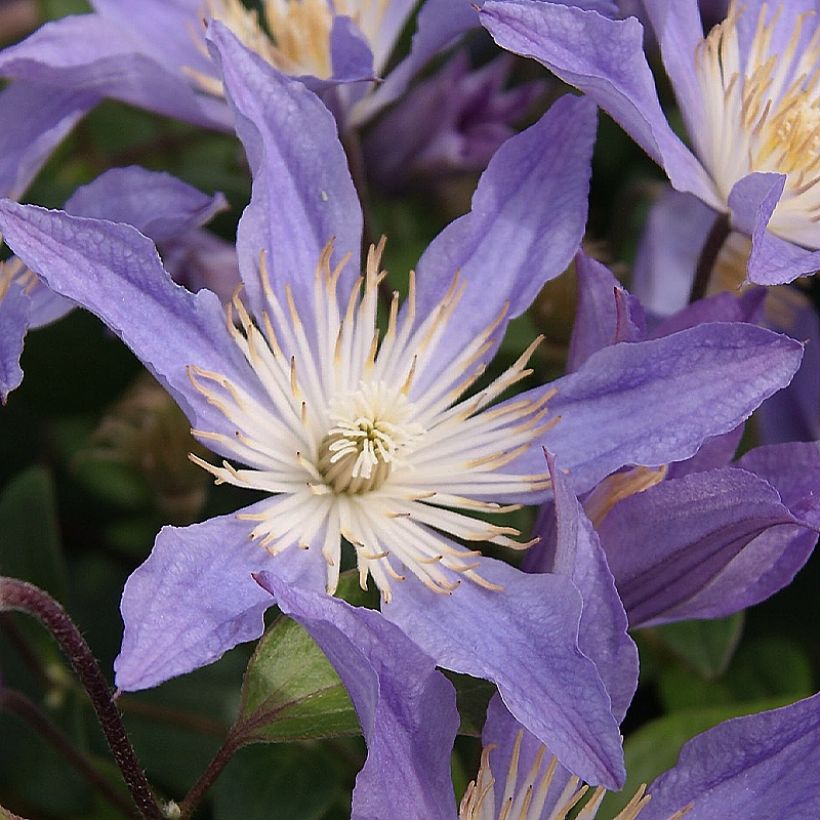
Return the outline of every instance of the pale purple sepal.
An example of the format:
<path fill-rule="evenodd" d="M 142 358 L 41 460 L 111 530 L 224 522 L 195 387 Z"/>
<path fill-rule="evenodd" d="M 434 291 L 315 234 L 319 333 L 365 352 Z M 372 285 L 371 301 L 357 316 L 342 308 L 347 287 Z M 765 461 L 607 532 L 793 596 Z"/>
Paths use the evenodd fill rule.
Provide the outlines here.
<path fill-rule="evenodd" d="M 23 375 L 20 362 L 25 336 L 29 327 L 30 307 L 30 298 L 19 284 L 11 282 L 5 294 L 0 299 L 0 402 L 5 404 L 9 394 L 20 385 Z"/>
<path fill-rule="evenodd" d="M 59 212 L 0 200 L 0 230 L 15 253 L 55 291 L 77 301 L 98 316 L 118 334 L 177 400 L 196 428 L 215 431 L 226 429 L 226 418 L 193 388 L 186 369 L 190 363 L 211 371 L 230 375 L 234 383 L 265 402 L 256 378 L 226 329 L 224 311 L 216 295 L 204 289 L 195 295 L 173 282 L 162 266 L 154 244 L 131 226 L 72 216 Z"/>
<path fill-rule="evenodd" d="M 549 453 L 547 457 L 554 493 L 554 518 L 543 531 L 535 531 L 545 542 L 541 555 L 549 558 L 549 566 L 544 565 L 538 570 L 528 566 L 528 571 L 547 571 L 567 576 L 577 588 L 582 598 L 582 612 L 577 643 L 582 652 L 594 662 L 610 696 L 613 715 L 619 723 L 623 720 L 638 684 L 638 655 L 636 646 L 627 633 L 628 621 L 597 533 L 574 494 L 566 477 Z"/>
<path fill-rule="evenodd" d="M 373 55 L 368 43 L 358 28 L 353 22 L 350 17 L 339 15 L 334 18 L 330 36 L 330 49 L 333 79 L 338 82 L 347 82 L 374 79 L 375 75 L 373 63 Z"/>
<path fill-rule="evenodd" d="M 300 589 L 265 571 L 255 577 L 261 586 L 272 594 L 281 611 L 295 619 L 307 630 L 332 663 L 348 691 L 359 718 L 368 751 L 367 758 L 355 781 L 351 817 L 355 820 L 381 820 L 390 816 L 410 820 L 455 820 L 453 787 L 450 772 L 450 756 L 459 722 L 454 689 L 428 656 L 377 611 L 353 607 L 341 600 Z"/>
<path fill-rule="evenodd" d="M 76 90 L 55 88 L 17 80 L 0 92 L 0 195 L 16 199 L 21 196 L 54 149 L 71 130 L 78 121 L 97 101 L 97 97 Z"/>
<path fill-rule="evenodd" d="M 67 17 L 44 25 L 23 41 L 0 52 L 0 74 L 30 81 L 100 96 L 109 96 L 155 112 L 201 125 L 226 130 L 230 128 L 230 119 L 223 103 L 197 93 L 192 85 L 171 67 L 158 60 L 141 38 L 115 21 L 97 14 L 86 14 Z M 190 36 L 190 32 L 180 32 L 180 36 Z"/>
<path fill-rule="evenodd" d="M 691 808 L 685 815 L 688 820 L 712 820 L 719 817 L 734 817 L 758 820 L 812 820 L 820 816 L 820 694 L 782 708 L 730 720 L 694 738 L 683 746 L 676 766 L 656 779 L 647 789 L 652 799 L 641 813 L 641 820 L 664 820 L 691 803 Z"/>
<path fill-rule="evenodd" d="M 737 182 L 730 193 L 729 202 L 733 215 L 734 224 L 752 237 L 752 252 L 749 260 L 748 277 L 750 281 L 763 285 L 776 285 L 790 282 L 801 276 L 811 274 L 820 269 L 820 251 L 810 251 L 771 234 L 767 229 L 768 222 L 782 195 L 786 177 L 781 174 L 757 174 L 751 174 Z"/>
<path fill-rule="evenodd" d="M 728 466 L 732 460 L 743 435 L 745 424 L 741 424 L 733 430 L 725 434 L 708 439 L 703 443 L 695 455 L 688 459 L 670 464 L 666 475 L 666 479 L 681 478 L 692 473 L 707 471 Z"/>
<path fill-rule="evenodd" d="M 501 591 L 489 591 L 469 582 L 462 583 L 451 596 L 431 592 L 412 576 L 395 588 L 393 601 L 383 607 L 383 613 L 444 668 L 495 682 L 505 703 L 517 719 L 552 749 L 563 763 L 588 781 L 619 789 L 624 779 L 623 759 L 617 723 L 612 715 L 610 699 L 595 666 L 578 648 L 578 632 L 582 606 L 579 592 L 567 577 L 554 574 L 525 574 L 497 560 L 486 558 L 481 561 L 481 576 L 505 588 Z"/>
<path fill-rule="evenodd" d="M 598 13 L 543 0 L 488 0 L 479 15 L 482 23 L 501 47 L 539 61 L 564 81 L 581 89 L 613 117 L 652 158 L 664 167 L 674 187 L 679 190 L 693 193 L 714 207 L 721 207 L 711 182 L 698 160 L 672 131 L 660 107 L 653 78 L 643 51 L 643 28 L 635 18 L 612 20 Z"/>
<path fill-rule="evenodd" d="M 125 223 L 131 225 L 158 244 L 165 243 L 208 222 L 216 214 L 228 207 L 225 197 L 220 193 L 210 196 L 166 173 L 146 170 L 138 165 L 108 170 L 89 184 L 79 187 L 65 203 L 64 210 L 72 215 Z"/>
<path fill-rule="evenodd" d="M 414 394 L 422 391 L 476 335 L 497 318 L 501 309 L 508 304 L 507 319 L 517 316 L 527 308 L 545 282 L 558 276 L 568 265 L 580 245 L 586 221 L 590 161 L 596 126 L 596 110 L 591 101 L 567 95 L 558 100 L 535 125 L 505 142 L 491 160 L 475 191 L 470 212 L 445 228 L 422 255 L 417 268 L 417 311 L 422 317 L 435 308 L 452 283 L 456 271 L 467 285 L 439 345 L 436 365 L 425 368 L 424 377 L 413 384 Z M 503 333 L 503 321 L 495 335 Z"/>
<path fill-rule="evenodd" d="M 729 467 L 666 481 L 617 504 L 597 527 L 632 628 L 686 619 L 723 617 L 765 599 L 791 581 L 810 553 L 817 533 L 806 530 L 811 525 L 792 514 L 772 485 L 744 469 Z"/>
<path fill-rule="evenodd" d="M 288 79 L 243 46 L 226 27 L 215 21 L 207 30 L 215 60 L 222 69 L 227 96 L 235 116 L 237 132 L 244 145 L 253 173 L 252 198 L 239 223 L 237 242 L 240 269 L 252 308 L 260 315 L 265 306 L 261 283 L 257 274 L 260 252 L 265 252 L 272 287 L 285 305 L 285 285 L 292 286 L 297 307 L 312 299 L 313 274 L 324 246 L 335 237 L 333 261 L 337 262 L 350 252 L 358 262 L 362 231 L 362 212 L 332 115 L 312 92 L 296 81 Z M 358 274 L 357 264 L 350 264 L 344 281 L 349 284 Z M 345 285 L 340 285 L 340 293 L 346 293 Z"/>
<path fill-rule="evenodd" d="M 164 527 L 158 535 L 151 555 L 129 578 L 124 588 L 121 609 L 125 628 L 121 652 L 114 664 L 116 686 L 127 691 L 145 689 L 215 661 L 236 644 L 258 638 L 264 630 L 263 613 L 272 603 L 270 595 L 253 580 L 252 573 L 268 569 L 289 582 L 320 590 L 323 573 L 316 562 L 322 560 L 318 549 L 314 552 L 292 549 L 273 559 L 261 545 L 250 540 L 251 525 L 236 516 L 269 508 L 272 501 L 263 501 L 238 513 L 215 518 L 184 528 Z"/>
<path fill-rule="evenodd" d="M 636 255 L 631 283 L 632 290 L 649 312 L 661 316 L 667 316 L 683 308 L 688 302 L 698 258 L 716 216 L 714 211 L 695 196 L 668 188 L 660 196 L 650 210 Z"/>
<path fill-rule="evenodd" d="M 576 493 L 584 493 L 609 474 L 626 465 L 656 466 L 692 457 L 705 439 L 734 430 L 762 401 L 789 383 L 800 363 L 803 347 L 794 340 L 748 324 L 717 323 L 698 326 L 660 339 L 636 343 L 622 343 L 597 351 L 578 371 L 551 384 L 558 391 L 549 404 L 552 414 L 562 418 L 545 436 L 543 443 L 568 470 Z M 544 469 L 533 451 L 510 467 L 535 473 Z"/>
<path fill-rule="evenodd" d="M 707 323 L 721 322 L 726 323 L 742 323 L 757 324 L 763 318 L 763 306 L 767 293 L 764 288 L 755 288 L 747 291 L 739 297 L 732 293 L 724 292 L 697 301 L 688 305 L 673 315 L 659 322 L 649 335 L 649 338 L 658 338 Z"/>
<path fill-rule="evenodd" d="M 640 302 L 625 290 L 606 266 L 580 251 L 576 256 L 575 265 L 577 284 L 577 308 L 568 355 L 567 370 L 573 373 L 594 353 L 603 348 L 622 341 L 639 341 L 645 336 L 645 319 Z"/>

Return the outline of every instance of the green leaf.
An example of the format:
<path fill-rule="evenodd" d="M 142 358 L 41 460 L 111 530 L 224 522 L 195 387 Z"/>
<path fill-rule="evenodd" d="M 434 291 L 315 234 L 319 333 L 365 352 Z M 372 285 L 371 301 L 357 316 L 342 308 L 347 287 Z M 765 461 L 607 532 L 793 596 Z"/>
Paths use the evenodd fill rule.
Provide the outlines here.
<path fill-rule="evenodd" d="M 41 467 L 32 467 L 19 475 L 8 484 L 0 495 L 0 574 L 16 577 L 33 583 L 49 592 L 59 601 L 65 601 L 67 584 L 59 534 L 53 479 L 49 471 Z"/>
<path fill-rule="evenodd" d="M 675 765 L 681 748 L 686 741 L 728 719 L 779 707 L 792 702 L 792 697 L 782 697 L 767 700 L 727 705 L 714 708 L 695 709 L 680 711 L 648 723 L 627 738 L 624 747 L 627 775 L 627 781 L 622 791 L 607 795 L 600 811 L 601 817 L 612 817 L 625 806 L 641 784 L 649 784 L 659 775 Z"/>
<path fill-rule="evenodd" d="M 248 666 L 243 683 L 240 714 L 233 731 L 245 742 L 271 742 L 332 737 L 360 733 L 360 727 L 355 711 L 345 688 L 329 661 L 304 628 L 281 615 L 267 631 L 260 641 Z"/>
<path fill-rule="evenodd" d="M 684 621 L 663 626 L 651 630 L 651 640 L 657 647 L 670 653 L 696 671 L 706 680 L 713 680 L 725 672 L 737 646 L 743 630 L 744 616 L 742 612 L 726 618 L 715 620 Z"/>
<path fill-rule="evenodd" d="M 317 747 L 308 748 L 296 745 L 248 748 L 241 749 L 229 764 L 214 787 L 213 816 L 217 820 L 320 820 L 334 804 L 342 788 L 341 777 L 333 757 L 326 749 Z"/>
<path fill-rule="evenodd" d="M 457 707 L 461 720 L 458 734 L 480 738 L 486 716 L 487 706 L 496 689 L 493 684 L 485 680 L 475 678 L 465 674 L 459 674 L 444 670 L 444 674 L 453 684 L 456 690 L 457 702 Z"/>

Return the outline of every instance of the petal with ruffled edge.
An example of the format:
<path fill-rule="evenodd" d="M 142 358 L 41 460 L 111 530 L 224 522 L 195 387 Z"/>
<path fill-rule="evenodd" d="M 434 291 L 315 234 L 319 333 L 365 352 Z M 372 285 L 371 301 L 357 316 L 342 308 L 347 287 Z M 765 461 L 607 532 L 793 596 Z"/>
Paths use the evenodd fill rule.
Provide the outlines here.
<path fill-rule="evenodd" d="M 445 370 L 453 357 L 498 317 L 500 311 L 507 305 L 507 314 L 495 334 L 501 335 L 507 320 L 524 312 L 545 282 L 558 276 L 570 263 L 580 244 L 586 222 L 591 155 L 596 127 L 596 111 L 591 101 L 565 95 L 535 125 L 505 142 L 493 157 L 478 184 L 470 212 L 449 225 L 434 239 L 419 261 L 417 281 L 417 314 L 423 317 L 433 310 L 450 286 L 457 270 L 466 287 L 440 342 L 437 359 L 414 384 L 413 391 L 422 393 L 427 383 Z"/>
<path fill-rule="evenodd" d="M 495 682 L 507 707 L 520 722 L 552 749 L 563 763 L 588 781 L 619 789 L 624 779 L 623 758 L 617 722 L 612 716 L 610 699 L 594 664 L 578 649 L 578 632 L 582 606 L 579 592 L 567 577 L 554 574 L 525 574 L 497 560 L 486 558 L 481 561 L 481 575 L 490 582 L 504 586 L 502 591 L 490 591 L 472 583 L 462 583 L 450 596 L 432 592 L 413 577 L 396 586 L 392 602 L 383 606 L 383 612 L 442 667 Z"/>
<path fill-rule="evenodd" d="M 617 121 L 648 154 L 664 168 L 676 189 L 693 193 L 713 207 L 724 209 L 706 172 L 697 159 L 673 132 L 661 110 L 653 78 L 643 50 L 643 28 L 635 18 L 611 20 L 598 13 L 543 0 L 488 0 L 479 15 L 482 23 L 500 46 L 520 55 L 536 59 L 563 80 L 585 92 Z"/>
<path fill-rule="evenodd" d="M 357 711 L 368 750 L 367 760 L 356 778 L 351 817 L 355 820 L 379 820 L 390 816 L 413 820 L 455 820 L 453 787 L 450 772 L 450 755 L 459 723 L 454 689 L 429 658 L 396 627 L 375 610 L 353 607 L 338 599 L 299 588 L 270 573 L 262 571 L 255 579 L 272 595 L 281 610 L 304 626 L 329 659 L 345 685 Z"/>
<path fill-rule="evenodd" d="M 686 820 L 712 820 L 717 817 L 780 818 L 817 818 L 820 813 L 820 694 L 785 707 L 727 721 L 689 741 L 682 749 L 676 766 L 655 780 L 647 789 L 652 799 L 641 813 L 641 820 L 664 820 L 691 803 Z"/>
<path fill-rule="evenodd" d="M 250 539 L 250 525 L 233 513 L 184 528 L 164 527 L 158 535 L 151 555 L 129 578 L 124 588 L 121 609 L 125 628 L 121 652 L 115 662 L 116 685 L 126 691 L 145 689 L 214 661 L 237 644 L 258 638 L 264 630 L 263 613 L 273 603 L 269 595 L 252 579 L 252 573 L 268 569 L 287 582 L 318 590 L 323 588 L 324 570 L 320 551 L 292 549 L 274 558 Z M 242 510 L 241 515 L 272 507 L 270 499 Z"/>
<path fill-rule="evenodd" d="M 619 468 L 630 464 L 657 466 L 691 457 L 705 439 L 734 430 L 765 399 L 788 384 L 800 363 L 803 347 L 794 340 L 748 324 L 705 324 L 656 340 L 615 345 L 596 352 L 576 373 L 561 378 L 548 387 L 558 390 L 548 406 L 561 420 L 544 437 L 543 445 L 555 454 L 563 468 L 569 469 L 575 493 L 582 493 Z M 543 470 L 536 447 L 508 468 L 534 474 Z"/>
<path fill-rule="evenodd" d="M 545 517 L 536 533 L 542 538 L 537 547 L 526 556 L 525 567 L 528 572 L 552 572 L 567 576 L 579 590 L 582 600 L 582 612 L 579 629 L 578 644 L 582 652 L 594 662 L 611 698 L 613 714 L 618 722 L 622 721 L 636 689 L 638 680 L 638 658 L 636 646 L 627 633 L 628 621 L 597 533 L 571 489 L 568 481 L 551 455 L 546 455 L 554 491 L 553 515 Z"/>
<path fill-rule="evenodd" d="M 732 212 L 734 225 L 752 237 L 752 250 L 749 261 L 748 274 L 749 281 L 764 285 L 786 284 L 801 276 L 813 273 L 820 267 L 820 251 L 811 251 L 786 241 L 770 233 L 766 228 L 783 192 L 786 179 L 785 175 L 769 173 L 755 173 L 747 176 L 737 182 L 730 193 L 729 202 Z"/>
<path fill-rule="evenodd" d="M 227 96 L 235 115 L 237 132 L 244 145 L 253 173 L 252 198 L 239 223 L 237 242 L 240 268 L 251 305 L 260 316 L 265 304 L 258 272 L 260 252 L 264 252 L 272 288 L 285 305 L 284 286 L 291 285 L 297 307 L 313 304 L 314 271 L 324 246 L 335 237 L 333 263 L 352 253 L 354 262 L 346 268 L 346 284 L 339 285 L 344 294 L 357 275 L 363 222 L 361 208 L 336 131 L 336 121 L 318 98 L 300 83 L 285 77 L 240 43 L 226 27 L 216 21 L 210 25 L 207 34 L 216 63 L 221 67 Z M 303 316 L 311 315 L 307 309 L 300 311 Z"/>
<path fill-rule="evenodd" d="M 15 253 L 55 291 L 82 304 L 115 331 L 171 393 L 197 428 L 234 434 L 224 416 L 193 387 L 187 371 L 188 365 L 231 376 L 232 382 L 264 402 L 260 384 L 228 332 L 223 308 L 216 296 L 206 289 L 193 294 L 173 282 L 162 266 L 153 243 L 131 226 L 69 215 L 59 212 L 0 200 L 0 229 Z"/>
<path fill-rule="evenodd" d="M 17 80 L 0 92 L 0 195 L 15 198 L 21 196 L 56 147 L 88 110 L 96 104 L 97 97 L 76 90 L 55 88 Z"/>
<path fill-rule="evenodd" d="M 4 295 L 0 299 L 0 402 L 6 403 L 9 394 L 22 383 L 23 374 L 20 363 L 25 337 L 29 326 L 30 312 L 30 298 L 19 284 L 12 282 Z"/>
<path fill-rule="evenodd" d="M 0 74 L 65 89 L 112 97 L 145 109 L 208 127 L 229 130 L 231 126 L 229 113 L 223 102 L 197 93 L 191 84 L 169 66 L 159 62 L 140 38 L 114 21 L 94 13 L 67 17 L 44 25 L 23 41 L 0 52 Z M 190 36 L 190 32 L 181 32 L 180 36 Z"/>
<path fill-rule="evenodd" d="M 632 627 L 643 626 L 685 619 L 723 617 L 763 600 L 789 583 L 808 558 L 817 536 L 809 523 L 794 515 L 771 484 L 746 470 L 729 467 L 669 480 L 616 504 L 597 528 Z"/>

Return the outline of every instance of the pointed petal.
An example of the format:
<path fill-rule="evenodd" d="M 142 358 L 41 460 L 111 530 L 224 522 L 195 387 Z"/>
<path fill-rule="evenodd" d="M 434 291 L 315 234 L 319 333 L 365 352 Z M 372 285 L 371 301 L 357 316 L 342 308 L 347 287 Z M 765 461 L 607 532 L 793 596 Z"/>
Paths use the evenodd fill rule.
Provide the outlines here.
<path fill-rule="evenodd" d="M 130 226 L 71 216 L 64 213 L 4 201 L 0 203 L 0 230 L 17 255 L 46 282 L 51 289 L 78 302 L 101 318 L 129 346 L 174 397 L 197 428 L 224 432 L 226 418 L 192 387 L 186 368 L 191 364 L 227 376 L 255 396 L 261 392 L 257 380 L 226 330 L 224 310 L 214 294 L 205 290 L 193 294 L 173 282 L 163 268 L 153 243 Z"/>
<path fill-rule="evenodd" d="M 447 325 L 435 362 L 431 362 L 413 387 L 422 392 L 427 381 L 446 368 L 452 355 L 462 349 L 493 321 L 505 304 L 509 305 L 508 319 L 524 312 L 545 282 L 561 274 L 578 249 L 586 221 L 590 162 L 596 124 L 596 111 L 590 101 L 567 95 L 556 102 L 537 124 L 506 141 L 495 155 L 478 183 L 470 213 L 450 224 L 428 247 L 418 265 L 417 312 L 422 318 L 432 312 L 450 286 L 457 270 L 467 287 Z"/>
<path fill-rule="evenodd" d="M 764 285 L 786 284 L 801 276 L 813 273 L 820 267 L 820 251 L 811 251 L 780 238 L 768 231 L 767 226 L 783 192 L 786 179 L 785 175 L 770 173 L 755 173 L 747 176 L 736 183 L 728 197 L 733 216 L 733 224 L 752 237 L 752 251 L 749 261 L 748 275 L 749 281 Z"/>
<path fill-rule="evenodd" d="M 65 204 L 65 211 L 73 215 L 108 220 L 132 225 L 156 243 L 163 243 L 206 223 L 216 214 L 229 207 L 221 192 L 211 197 L 167 173 L 151 171 L 135 166 L 108 170 L 89 184 L 79 187 Z"/>
<path fill-rule="evenodd" d="M 548 570 L 568 577 L 579 590 L 582 600 L 582 612 L 579 629 L 578 644 L 582 652 L 594 662 L 610 696 L 614 718 L 620 723 L 624 717 L 637 687 L 638 679 L 638 656 L 636 646 L 627 633 L 628 621 L 597 533 L 583 510 L 564 475 L 556 465 L 552 456 L 548 455 L 550 474 L 553 481 L 555 518 L 553 564 Z"/>
<path fill-rule="evenodd" d="M 697 159 L 672 131 L 660 107 L 652 75 L 643 52 L 643 29 L 636 19 L 611 20 L 598 13 L 543 0 L 488 0 L 480 13 L 481 21 L 500 46 L 520 55 L 536 59 L 563 80 L 583 91 L 612 116 L 649 155 L 665 169 L 674 188 L 694 194 L 714 207 L 721 207 L 710 180 Z"/>
<path fill-rule="evenodd" d="M 483 559 L 479 573 L 490 582 L 503 585 L 503 591 L 489 591 L 465 579 L 451 596 L 433 592 L 412 577 L 395 589 L 393 601 L 383 607 L 383 612 L 442 667 L 495 682 L 509 711 L 554 752 L 561 762 L 587 780 L 617 789 L 624 780 L 624 770 L 618 728 L 612 714 L 609 697 L 593 663 L 580 652 L 577 641 L 581 609 L 580 594 L 566 577 L 549 574 L 526 574 L 493 559 Z"/>
<path fill-rule="evenodd" d="M 817 536 L 783 504 L 777 491 L 766 481 L 746 471 L 732 467 L 693 474 L 680 479 L 667 480 L 616 505 L 599 526 L 598 530 L 632 627 L 696 618 L 719 618 L 763 600 L 790 582 L 810 553 Z"/>
<path fill-rule="evenodd" d="M 265 301 L 257 274 L 260 252 L 265 251 L 272 286 L 284 303 L 284 286 L 292 285 L 298 306 L 311 303 L 315 269 L 324 246 L 335 237 L 334 263 L 352 252 L 353 263 L 347 266 L 348 284 L 357 276 L 363 222 L 361 210 L 332 115 L 314 94 L 297 81 L 286 78 L 245 47 L 219 22 L 210 25 L 208 35 L 215 61 L 221 66 L 227 95 L 235 115 L 237 131 L 244 144 L 253 174 L 252 198 L 240 221 L 237 245 L 240 267 L 252 306 L 260 315 Z"/>
<path fill-rule="evenodd" d="M 555 454 L 562 467 L 569 470 L 576 494 L 586 491 L 620 467 L 631 464 L 655 466 L 691 457 L 705 439 L 733 430 L 766 398 L 789 383 L 799 364 L 802 353 L 801 346 L 792 340 L 748 324 L 706 324 L 656 340 L 610 346 L 593 355 L 580 370 L 551 384 L 558 391 L 548 406 L 562 420 L 546 434 L 543 444 Z M 535 473 L 542 469 L 535 449 L 509 467 Z"/>
<path fill-rule="evenodd" d="M 100 96 L 112 97 L 146 109 L 204 126 L 225 129 L 229 127 L 224 104 L 196 93 L 191 85 L 171 67 L 157 60 L 143 41 L 114 21 L 96 14 L 86 14 L 67 17 L 44 25 L 23 41 L 0 52 L 0 74 L 60 88 Z"/>
<path fill-rule="evenodd" d="M 0 402 L 5 404 L 10 393 L 20 385 L 23 375 L 20 363 L 25 337 L 30 323 L 30 300 L 23 288 L 13 281 L 4 295 L 0 296 Z"/>
<path fill-rule="evenodd" d="M 639 301 L 625 290 L 607 267 L 580 251 L 575 260 L 578 297 L 578 305 L 569 349 L 567 369 L 571 372 L 575 371 L 594 353 L 598 350 L 621 341 L 638 341 L 645 336 L 645 322 L 642 308 Z"/>
<path fill-rule="evenodd" d="M 693 807 L 686 814 L 687 819 L 704 820 L 725 816 L 730 806 L 733 816 L 755 818 L 812 818 L 820 816 L 820 782 L 817 762 L 820 758 L 820 694 L 785 707 L 727 721 L 689 741 L 683 748 L 676 766 L 654 781 L 647 790 L 653 799 L 641 814 L 641 820 L 662 820 L 691 803 Z"/>
<path fill-rule="evenodd" d="M 125 628 L 121 652 L 114 664 L 116 686 L 127 691 L 145 689 L 215 661 L 236 644 L 258 638 L 264 630 L 263 613 L 272 603 L 270 595 L 253 580 L 252 573 L 267 569 L 290 582 L 321 589 L 324 572 L 306 551 L 290 550 L 274 558 L 249 538 L 251 525 L 232 514 L 183 528 L 164 527 L 158 535 L 151 556 L 129 577 L 124 589 L 121 608 Z M 267 500 L 239 512 L 251 513 L 271 503 Z"/>
<path fill-rule="evenodd" d="M 367 759 L 356 780 L 351 817 L 355 820 L 375 820 L 392 816 L 416 820 L 455 820 L 455 801 L 450 772 L 450 757 L 459 721 L 452 684 L 436 669 L 433 661 L 377 611 L 352 607 L 344 601 L 298 588 L 265 571 L 257 576 L 257 581 L 272 594 L 281 610 L 304 626 L 331 661 L 348 690 L 359 717 L 368 750 Z"/>
<path fill-rule="evenodd" d="M 19 198 L 56 147 L 88 110 L 98 101 L 96 96 L 74 90 L 49 87 L 17 80 L 0 92 L 0 196 Z"/>

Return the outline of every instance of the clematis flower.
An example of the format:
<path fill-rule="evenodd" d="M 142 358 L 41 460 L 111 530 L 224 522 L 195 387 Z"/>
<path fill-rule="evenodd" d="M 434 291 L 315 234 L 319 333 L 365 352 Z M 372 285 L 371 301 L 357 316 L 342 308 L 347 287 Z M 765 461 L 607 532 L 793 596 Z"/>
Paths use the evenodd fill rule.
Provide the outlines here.
<path fill-rule="evenodd" d="M 109 170 L 89 184 L 78 188 L 65 204 L 66 212 L 78 215 L 109 219 L 134 225 L 169 251 L 183 236 L 187 244 L 201 244 L 201 234 L 194 231 L 227 206 L 221 193 L 211 197 L 164 173 L 150 172 L 137 167 Z M 43 327 L 61 318 L 73 309 L 75 303 L 56 294 L 42 284 L 36 275 L 21 259 L 13 257 L 0 263 L 0 323 L 3 329 L 0 335 L 0 400 L 5 403 L 10 392 L 18 387 L 23 377 L 20 361 L 27 329 Z M 190 279 L 211 280 L 211 275 L 193 275 L 190 264 L 182 270 Z"/>
<path fill-rule="evenodd" d="M 646 787 L 642 786 L 614 820 L 678 820 L 685 818 L 743 817 L 753 820 L 775 817 L 814 818 L 820 810 L 820 789 L 815 762 L 820 744 L 820 694 L 781 708 L 728 720 L 690 740 L 683 746 L 677 764 Z M 587 794 L 589 788 L 567 770 L 508 713 L 497 696 L 490 702 L 483 734 L 484 749 L 477 778 L 470 783 L 459 808 L 458 820 L 563 820 Z M 576 817 L 591 820 L 597 816 L 606 793 L 600 786 L 590 796 Z M 446 801 L 446 793 L 442 790 L 440 800 Z"/>
<path fill-rule="evenodd" d="M 817 129 L 819 32 L 815 0 L 776 3 L 732 1 L 726 18 L 704 38 L 696 0 L 660 0 L 645 5 L 693 147 L 691 152 L 673 132 L 661 110 L 643 48 L 643 29 L 636 19 L 611 20 L 597 13 L 555 3 L 530 0 L 488 0 L 479 16 L 500 46 L 538 60 L 564 80 L 588 93 L 665 169 L 675 189 L 693 194 L 713 209 L 730 215 L 732 226 L 753 238 L 748 274 L 751 281 L 766 285 L 786 282 L 820 268 L 820 231 L 816 225 L 819 202 Z"/>
<path fill-rule="evenodd" d="M 371 577 L 382 595 L 384 614 L 444 668 L 494 681 L 513 714 L 588 780 L 614 785 L 623 779 L 617 720 L 598 667 L 578 647 L 584 605 L 574 580 L 562 574 L 526 574 L 461 544 L 488 541 L 517 550 L 519 532 L 479 517 L 543 499 L 550 488 L 542 447 L 549 447 L 581 493 L 624 464 L 656 465 L 686 458 L 707 438 L 732 430 L 766 397 L 789 382 L 801 356 L 800 344 L 747 324 L 710 324 L 644 344 L 615 346 L 592 357 L 576 374 L 499 403 L 494 400 L 525 377 L 533 344 L 511 367 L 479 391 L 470 393 L 511 317 L 523 312 L 545 281 L 560 274 L 575 253 L 583 232 L 595 114 L 591 102 L 567 96 L 535 125 L 504 144 L 481 177 L 470 213 L 448 226 L 423 255 L 403 306 L 392 296 L 382 336 L 376 329 L 381 246 L 370 250 L 361 279 L 348 261 L 360 249 L 362 218 L 333 117 L 303 84 L 282 77 L 216 22 L 209 36 L 254 176 L 251 202 L 241 218 L 237 242 L 244 292 L 236 295 L 227 317 L 213 293 L 193 294 L 173 284 L 161 267 L 152 243 L 132 227 L 5 202 L 0 205 L 0 224 L 11 247 L 55 289 L 97 313 L 127 343 L 179 402 L 199 439 L 225 460 L 201 465 L 220 481 L 263 492 L 266 497 L 242 511 L 188 527 L 162 529 L 150 559 L 130 577 L 123 595 L 124 642 L 115 670 L 120 688 L 141 689 L 213 661 L 238 642 L 259 637 L 270 598 L 250 577 L 261 570 L 307 590 L 334 591 L 347 542 L 364 583 Z"/>
<path fill-rule="evenodd" d="M 633 468 L 612 473 L 582 498 L 584 510 L 596 531 L 632 628 L 686 619 L 723 617 L 758 603 L 788 585 L 812 553 L 820 526 L 820 502 L 815 491 L 820 482 L 820 446 L 817 442 L 759 447 L 732 461 L 743 428 L 705 442 L 694 457 L 662 468 Z M 595 351 L 619 341 L 633 342 L 647 338 L 640 303 L 623 289 L 606 267 L 580 254 L 576 261 L 579 290 L 579 308 L 570 349 L 570 368 L 578 368 Z M 650 337 L 662 338 L 665 334 L 718 318 L 734 320 L 754 317 L 766 292 L 759 289 L 740 300 L 727 293 L 696 303 L 656 326 Z M 553 571 L 561 562 L 561 550 L 553 517 L 558 514 L 559 494 L 556 486 L 554 505 L 546 505 L 536 530 L 542 539 L 525 557 L 524 568 L 535 572 Z"/>

